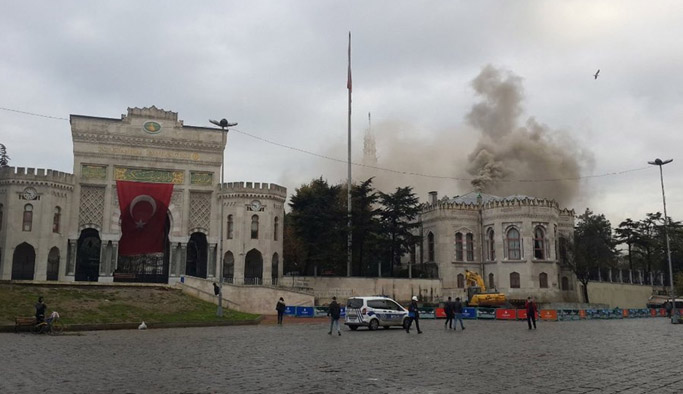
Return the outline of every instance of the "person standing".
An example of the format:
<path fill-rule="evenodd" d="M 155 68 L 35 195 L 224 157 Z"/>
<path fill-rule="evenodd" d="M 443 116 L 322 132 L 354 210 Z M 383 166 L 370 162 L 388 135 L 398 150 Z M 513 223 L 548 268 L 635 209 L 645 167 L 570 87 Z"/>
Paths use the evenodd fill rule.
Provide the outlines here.
<path fill-rule="evenodd" d="M 413 295 L 411 302 L 409 306 L 409 322 L 405 332 L 409 333 L 413 322 L 414 321 L 419 335 L 422 333 L 419 326 L 419 311 L 417 303 L 418 297 Z"/>
<path fill-rule="evenodd" d="M 37 303 L 36 302 L 35 307 L 36 313 L 35 311 L 36 322 L 39 323 L 43 322 L 45 318 L 45 312 L 47 308 L 47 307 L 43 300 L 44 300 L 42 296 L 40 296 Z"/>
<path fill-rule="evenodd" d="M 445 328 L 453 328 L 453 317 L 454 311 L 453 306 L 454 306 L 451 300 L 451 297 L 449 296 L 447 301 L 444 306 L 444 310 L 446 317 Z"/>
<path fill-rule="evenodd" d="M 281 326 L 283 322 L 283 318 L 286 307 L 283 297 L 280 297 L 280 298 L 276 305 L 277 315 L 277 324 Z"/>
<path fill-rule="evenodd" d="M 528 329 L 531 330 L 532 328 L 532 322 L 533 324 L 533 329 L 536 329 L 536 319 L 537 307 L 532 297 L 528 297 L 525 306 L 527 315 Z"/>
<path fill-rule="evenodd" d="M 457 325 L 459 321 L 462 330 L 466 329 L 465 328 L 463 322 L 463 306 L 461 302 L 459 297 L 456 297 L 455 304 L 454 302 L 453 310 L 455 317 L 454 330 L 457 330 Z"/>
<path fill-rule="evenodd" d="M 672 315 L 673 305 L 671 301 L 666 301 L 665 306 L 665 308 L 667 315 L 668 318 L 671 318 Z"/>
<path fill-rule="evenodd" d="M 336 296 L 333 296 L 332 301 L 329 306 L 328 312 L 327 314 L 330 318 L 330 329 L 327 335 L 331 335 L 333 330 L 336 324 L 336 329 L 339 336 L 341 336 L 341 332 L 339 324 L 339 320 L 341 311 L 340 306 L 336 300 Z"/>

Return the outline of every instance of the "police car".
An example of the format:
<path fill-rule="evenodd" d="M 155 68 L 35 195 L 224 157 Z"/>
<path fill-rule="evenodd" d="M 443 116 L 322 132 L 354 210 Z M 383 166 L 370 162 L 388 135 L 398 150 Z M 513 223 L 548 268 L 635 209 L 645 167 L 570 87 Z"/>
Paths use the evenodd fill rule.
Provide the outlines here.
<path fill-rule="evenodd" d="M 372 330 L 376 330 L 380 325 L 386 329 L 392 326 L 396 326 L 407 327 L 409 313 L 405 308 L 389 297 L 379 296 L 373 296 L 369 297 L 353 297 L 348 299 L 346 309 L 345 323 L 351 330 L 355 330 L 361 326 L 365 326 Z"/>

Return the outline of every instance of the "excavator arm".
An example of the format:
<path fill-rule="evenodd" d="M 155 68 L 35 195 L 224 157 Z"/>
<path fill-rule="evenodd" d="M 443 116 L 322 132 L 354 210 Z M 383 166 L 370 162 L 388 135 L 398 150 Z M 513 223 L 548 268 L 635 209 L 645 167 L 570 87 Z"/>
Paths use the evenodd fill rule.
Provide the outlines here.
<path fill-rule="evenodd" d="M 465 270 L 466 279 L 468 286 L 472 285 L 480 288 L 482 292 L 486 291 L 486 287 L 484 282 L 480 275 L 474 272 L 467 270 Z"/>

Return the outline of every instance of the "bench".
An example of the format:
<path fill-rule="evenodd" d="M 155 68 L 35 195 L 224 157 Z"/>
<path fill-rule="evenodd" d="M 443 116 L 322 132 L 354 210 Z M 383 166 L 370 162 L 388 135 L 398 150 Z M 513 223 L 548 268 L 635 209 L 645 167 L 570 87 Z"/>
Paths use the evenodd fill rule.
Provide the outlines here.
<path fill-rule="evenodd" d="M 123 282 L 128 281 L 132 281 L 136 279 L 136 274 L 134 273 L 120 273 L 118 272 L 113 274 L 113 277 L 114 281 L 121 281 Z"/>
<path fill-rule="evenodd" d="M 15 333 L 18 332 L 19 327 L 31 327 L 35 326 L 36 322 L 36 318 L 34 317 L 16 317 L 15 320 Z"/>

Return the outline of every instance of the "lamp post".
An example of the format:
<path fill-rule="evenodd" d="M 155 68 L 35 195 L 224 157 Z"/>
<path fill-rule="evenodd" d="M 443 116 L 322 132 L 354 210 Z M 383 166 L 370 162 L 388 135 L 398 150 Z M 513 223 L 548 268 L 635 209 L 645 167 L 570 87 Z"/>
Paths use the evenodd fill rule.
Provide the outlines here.
<path fill-rule="evenodd" d="M 224 236 L 223 231 L 223 226 L 224 206 L 223 202 L 219 198 L 220 208 L 220 215 L 219 248 L 220 252 L 219 257 L 220 264 L 219 265 L 219 279 L 218 304 L 216 313 L 219 318 L 223 316 L 222 298 L 223 272 L 223 240 Z M 226 137 L 229 127 L 235 126 L 239 123 L 230 123 L 224 118 L 219 121 L 209 120 L 209 122 L 222 128 L 222 145 L 223 149 L 221 153 L 221 173 L 220 190 L 222 195 L 224 184 L 224 151 L 226 143 Z"/>
<path fill-rule="evenodd" d="M 662 188 L 662 192 L 664 216 L 664 226 L 666 241 L 668 264 L 670 279 L 670 289 L 672 306 L 673 312 L 671 318 L 673 323 L 678 321 L 677 316 L 678 312 L 675 301 L 675 295 L 674 280 L 672 266 L 669 235 L 668 230 L 668 218 L 666 208 L 665 190 L 664 187 L 662 166 L 666 164 L 671 163 L 674 159 L 662 160 L 658 158 L 653 161 L 649 161 L 648 164 L 658 166 L 660 171 L 660 179 Z"/>

